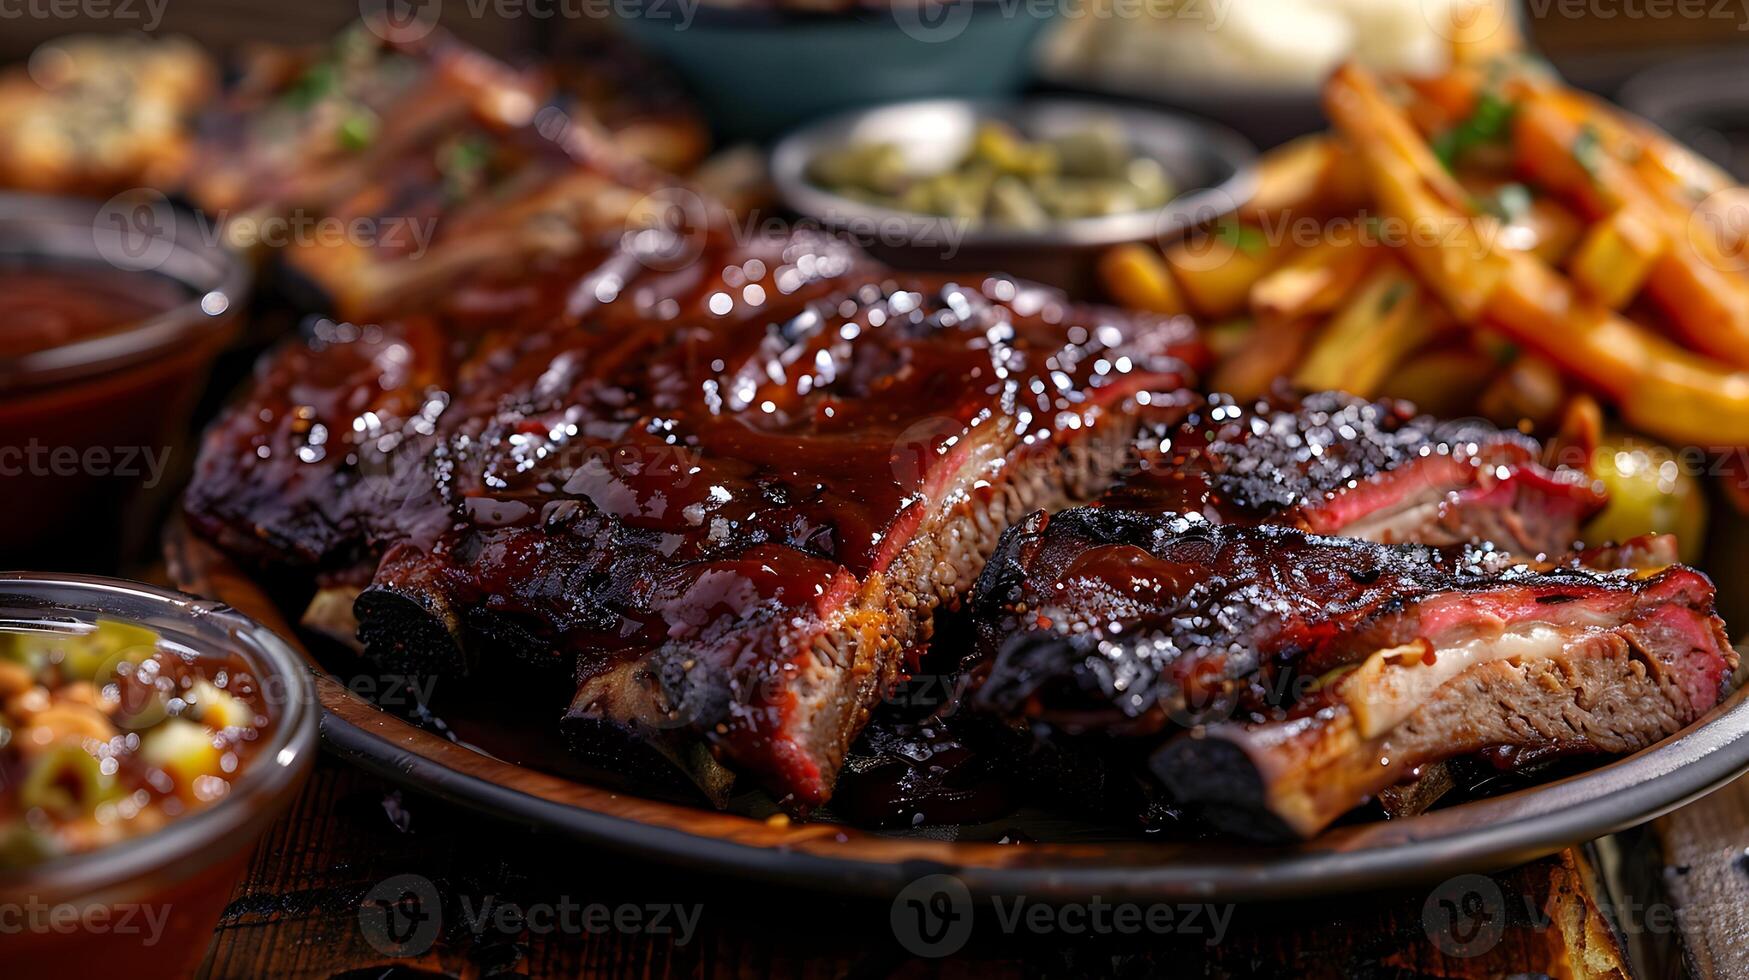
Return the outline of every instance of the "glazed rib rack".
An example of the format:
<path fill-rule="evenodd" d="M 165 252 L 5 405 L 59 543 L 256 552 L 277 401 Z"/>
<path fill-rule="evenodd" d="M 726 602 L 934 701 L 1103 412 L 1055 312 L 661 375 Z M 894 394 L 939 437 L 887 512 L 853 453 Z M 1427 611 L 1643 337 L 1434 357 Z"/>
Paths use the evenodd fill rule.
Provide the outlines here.
<path fill-rule="evenodd" d="M 1702 574 L 1678 564 L 1668 537 L 1565 556 L 1581 522 L 1603 503 L 1587 478 L 1539 466 L 1530 441 L 1477 426 L 1442 426 L 1393 406 L 1321 394 L 1297 406 L 1239 406 L 1218 398 L 1166 435 L 1098 505 L 1033 517 L 1008 532 L 973 594 L 982 654 L 973 708 L 1061 732 L 1154 741 L 1151 767 L 1176 803 L 1198 809 L 1224 827 L 1257 837 L 1311 836 L 1354 807 L 1448 759 L 1488 752 L 1503 764 L 1520 765 L 1558 755 L 1629 752 L 1674 732 L 1716 706 L 1738 661 L 1713 610 L 1713 586 Z"/>
<path fill-rule="evenodd" d="M 675 763 L 700 787 L 719 798 L 735 772 L 750 774 L 798 810 L 826 800 L 848 743 L 930 630 L 932 611 L 970 586 L 1001 531 L 1025 512 L 1092 497 L 1123 464 L 1142 418 L 1177 411 L 1188 365 L 1202 356 L 1186 322 L 1068 306 L 1056 295 L 1002 278 L 951 279 L 895 273 L 828 239 L 803 236 L 736 243 L 719 228 L 699 240 L 689 262 L 671 262 L 673 241 L 640 253 L 636 235 L 531 278 L 455 289 L 435 314 L 375 327 L 328 323 L 264 361 L 251 393 L 208 432 L 186 509 L 196 529 L 259 563 L 317 573 L 330 596 L 356 594 L 357 631 L 376 657 L 446 672 L 532 670 L 576 685 L 564 722 L 582 751 L 646 774 L 654 757 Z"/>

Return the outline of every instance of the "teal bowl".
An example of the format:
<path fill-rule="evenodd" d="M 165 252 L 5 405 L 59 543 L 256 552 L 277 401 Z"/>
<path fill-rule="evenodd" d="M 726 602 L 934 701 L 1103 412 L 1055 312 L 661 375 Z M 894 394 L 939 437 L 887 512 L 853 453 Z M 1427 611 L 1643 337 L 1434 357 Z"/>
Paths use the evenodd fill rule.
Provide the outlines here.
<path fill-rule="evenodd" d="M 702 102 L 718 135 L 730 139 L 766 139 L 819 116 L 866 105 L 923 97 L 993 98 L 1015 94 L 1030 79 L 1033 47 L 1042 29 L 1057 16 L 1058 4 L 996 2 L 992 0 L 906 1 L 841 13 L 813 13 L 725 8 L 689 0 L 645 0 L 625 5 L 621 25 L 631 39 L 670 64 Z"/>

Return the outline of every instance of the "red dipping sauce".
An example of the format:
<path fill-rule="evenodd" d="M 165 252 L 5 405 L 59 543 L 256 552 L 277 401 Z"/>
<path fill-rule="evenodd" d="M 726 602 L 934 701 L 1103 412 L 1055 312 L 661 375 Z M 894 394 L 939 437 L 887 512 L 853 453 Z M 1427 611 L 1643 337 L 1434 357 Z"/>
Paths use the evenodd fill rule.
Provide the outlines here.
<path fill-rule="evenodd" d="M 188 291 L 176 282 L 148 273 L 130 272 L 107 266 L 90 266 L 25 260 L 0 263 L 0 358 L 19 358 L 112 334 L 171 310 L 190 299 Z"/>
<path fill-rule="evenodd" d="M 183 220 L 160 198 L 144 202 L 155 238 L 129 241 L 139 225 L 113 221 L 118 204 L 23 195 L 0 195 L 0 509 L 15 517 L 0 538 L 0 566 L 102 567 L 156 538 L 156 518 L 190 460 L 190 416 L 212 362 L 230 341 L 248 278 L 241 262 L 217 244 L 203 240 L 193 219 Z"/>

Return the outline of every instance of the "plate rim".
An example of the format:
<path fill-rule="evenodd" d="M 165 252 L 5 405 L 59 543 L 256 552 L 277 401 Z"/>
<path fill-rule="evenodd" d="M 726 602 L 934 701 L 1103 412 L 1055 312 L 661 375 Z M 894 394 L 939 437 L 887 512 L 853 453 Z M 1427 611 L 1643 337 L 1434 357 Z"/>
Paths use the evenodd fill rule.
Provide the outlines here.
<path fill-rule="evenodd" d="M 1693 725 L 1638 752 L 1573 776 L 1404 819 L 1340 828 L 1305 843 L 1286 846 L 1220 844 L 1214 852 L 1256 852 L 1248 860 L 1185 860 L 1164 842 L 1120 841 L 999 844 L 892 837 L 841 825 L 773 822 L 650 798 L 558 776 L 493 757 L 425 731 L 365 701 L 325 672 L 264 590 L 225 556 L 177 522 L 165 531 L 165 561 L 177 588 L 225 601 L 277 633 L 303 655 L 316 679 L 322 743 L 341 757 L 377 775 L 492 817 L 672 865 L 844 894 L 889 898 L 923 876 L 950 873 L 973 895 L 1062 902 L 1089 900 L 1234 901 L 1289 899 L 1428 883 L 1462 873 L 1498 871 L 1656 818 L 1719 788 L 1749 770 L 1749 684 L 1741 687 Z M 508 770 L 540 783 L 564 784 L 598 806 L 584 806 L 489 779 L 472 770 Z M 1153 850 L 1161 860 L 1136 860 Z"/>

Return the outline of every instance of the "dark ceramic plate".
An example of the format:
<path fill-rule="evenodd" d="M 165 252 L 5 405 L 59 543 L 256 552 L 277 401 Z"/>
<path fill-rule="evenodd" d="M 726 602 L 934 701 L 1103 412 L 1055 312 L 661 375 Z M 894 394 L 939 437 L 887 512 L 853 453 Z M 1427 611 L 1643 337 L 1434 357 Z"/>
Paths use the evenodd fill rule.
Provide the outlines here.
<path fill-rule="evenodd" d="M 429 733 L 358 697 L 311 659 L 324 714 L 321 733 L 331 750 L 369 770 L 483 812 L 657 861 L 825 890 L 877 895 L 893 894 L 925 874 L 952 873 L 975 894 L 1025 895 L 1034 900 L 1231 901 L 1297 897 L 1435 881 L 1460 873 L 1499 870 L 1651 819 L 1719 787 L 1749 768 L 1749 688 L 1739 692 L 1693 727 L 1639 753 L 1565 779 L 1404 819 L 1338 826 L 1308 843 L 1271 847 L 1222 841 L 1156 841 L 1058 824 L 1048 840 L 1013 844 L 883 835 L 828 822 L 790 823 L 655 800 L 511 762 Z M 170 530 L 166 550 L 172 575 L 183 589 L 227 602 L 308 652 L 264 588 L 245 576 L 223 556 L 179 527 Z"/>

